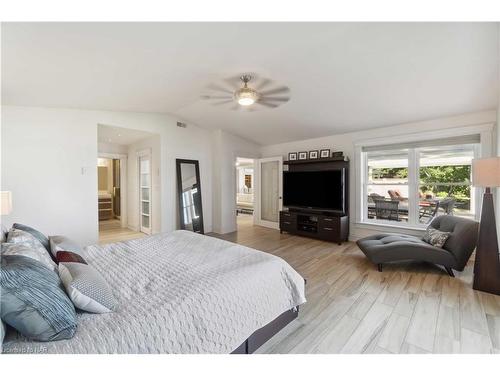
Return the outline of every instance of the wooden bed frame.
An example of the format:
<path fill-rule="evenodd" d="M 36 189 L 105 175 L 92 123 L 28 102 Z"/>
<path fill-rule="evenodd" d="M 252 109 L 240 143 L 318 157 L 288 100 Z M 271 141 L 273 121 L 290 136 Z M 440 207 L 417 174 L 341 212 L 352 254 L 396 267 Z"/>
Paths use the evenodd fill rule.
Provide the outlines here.
<path fill-rule="evenodd" d="M 299 306 L 298 306 L 283 313 L 271 322 L 263 327 L 257 330 L 241 344 L 238 348 L 234 350 L 231 354 L 252 354 L 261 346 L 282 329 L 291 322 L 298 317 Z"/>

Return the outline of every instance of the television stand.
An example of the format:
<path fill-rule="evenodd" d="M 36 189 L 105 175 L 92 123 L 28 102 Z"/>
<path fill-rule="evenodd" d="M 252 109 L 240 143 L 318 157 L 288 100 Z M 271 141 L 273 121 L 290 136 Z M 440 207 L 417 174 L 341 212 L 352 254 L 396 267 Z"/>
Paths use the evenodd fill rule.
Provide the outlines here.
<path fill-rule="evenodd" d="M 348 240 L 348 227 L 349 221 L 347 215 L 329 215 L 296 211 L 280 211 L 280 233 L 287 232 L 291 234 L 299 235 L 337 243 L 340 245 L 344 242 Z"/>

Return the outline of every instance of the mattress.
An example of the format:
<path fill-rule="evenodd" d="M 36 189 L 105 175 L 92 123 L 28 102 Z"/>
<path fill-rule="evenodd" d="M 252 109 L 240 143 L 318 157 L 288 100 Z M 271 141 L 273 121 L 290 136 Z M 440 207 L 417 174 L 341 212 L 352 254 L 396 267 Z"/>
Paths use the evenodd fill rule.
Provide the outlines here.
<path fill-rule="evenodd" d="M 175 231 L 168 234 L 161 234 L 135 240 L 99 246 L 90 246 L 85 249 L 86 260 L 98 270 L 109 283 L 119 304 L 118 311 L 107 314 L 94 314 L 79 312 L 77 333 L 72 339 L 52 342 L 33 342 L 12 331 L 6 338 L 3 347 L 3 353 L 230 353 L 246 340 L 253 332 L 269 323 L 282 313 L 305 302 L 304 280 L 292 267 L 281 258 L 253 249 L 218 239 L 185 231 Z"/>

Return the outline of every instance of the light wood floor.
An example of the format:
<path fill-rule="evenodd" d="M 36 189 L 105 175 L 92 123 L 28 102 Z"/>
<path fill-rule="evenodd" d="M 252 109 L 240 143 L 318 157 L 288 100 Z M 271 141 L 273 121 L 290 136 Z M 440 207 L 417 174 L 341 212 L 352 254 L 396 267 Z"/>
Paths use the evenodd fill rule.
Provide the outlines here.
<path fill-rule="evenodd" d="M 105 220 L 99 222 L 99 244 L 103 244 L 115 242 L 125 241 L 133 239 L 140 238 L 146 236 L 143 232 L 137 232 L 127 228 L 122 228 L 119 220 L 113 219 L 111 220 Z"/>
<path fill-rule="evenodd" d="M 301 307 L 298 319 L 290 324 L 259 349 L 258 353 L 500 353 L 500 296 L 474 291 L 471 287 L 473 263 L 469 263 L 464 271 L 451 278 L 439 267 L 427 264 L 409 264 L 387 265 L 381 274 L 364 256 L 354 243 L 338 245 L 306 238 L 282 234 L 278 231 L 252 225 L 251 216 L 239 215 L 238 220 L 238 232 L 217 236 L 221 238 L 280 256 L 293 266 L 307 280 L 306 291 L 307 303 Z"/>

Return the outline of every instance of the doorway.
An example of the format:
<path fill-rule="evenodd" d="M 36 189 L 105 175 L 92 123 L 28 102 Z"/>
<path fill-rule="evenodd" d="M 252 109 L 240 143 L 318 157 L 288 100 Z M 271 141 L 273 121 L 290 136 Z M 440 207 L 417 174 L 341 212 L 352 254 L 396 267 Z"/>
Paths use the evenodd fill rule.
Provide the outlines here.
<path fill-rule="evenodd" d="M 161 142 L 159 134 L 102 124 L 98 124 L 98 213 L 99 243 L 105 243 L 123 241 L 161 232 Z"/>
<path fill-rule="evenodd" d="M 279 229 L 279 216 L 282 209 L 282 189 L 283 167 L 283 158 L 281 156 L 257 159 L 255 163 L 255 175 L 256 199 L 254 223 L 258 225 L 274 229 Z"/>
<path fill-rule="evenodd" d="M 254 191 L 255 187 L 254 168 L 254 159 L 240 157 L 236 157 L 236 203 L 237 227 L 248 225 L 253 225 L 253 219 L 255 199 Z"/>
<path fill-rule="evenodd" d="M 121 193 L 120 188 L 121 184 L 120 179 L 120 159 L 116 159 L 100 157 L 97 161 L 98 175 L 98 195 L 99 211 L 98 213 L 99 221 L 115 221 L 120 222 L 121 216 Z"/>

